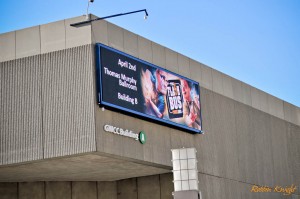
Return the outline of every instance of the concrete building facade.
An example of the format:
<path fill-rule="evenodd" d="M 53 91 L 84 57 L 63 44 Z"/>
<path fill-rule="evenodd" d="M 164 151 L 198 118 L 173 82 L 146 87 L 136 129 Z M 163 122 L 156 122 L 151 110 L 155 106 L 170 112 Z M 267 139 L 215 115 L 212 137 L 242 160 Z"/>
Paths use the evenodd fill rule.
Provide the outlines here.
<path fill-rule="evenodd" d="M 300 108 L 268 94 L 183 55 L 106 21 L 96 21 L 80 27 L 71 27 L 72 23 L 86 20 L 84 16 L 56 22 L 2 34 L 0 36 L 0 199 L 9 198 L 15 199 L 83 198 L 100 199 L 104 198 L 161 199 L 172 198 L 173 184 L 171 154 L 171 149 L 193 147 L 197 148 L 199 186 L 203 199 L 228 198 L 300 198 Z M 95 43 L 101 43 L 196 81 L 200 83 L 202 117 L 204 134 L 192 134 L 114 111 L 102 110 L 97 103 L 97 96 L 95 68 Z M 104 124 L 109 124 L 138 132 L 142 130 L 147 133 L 147 142 L 143 145 L 131 139 L 107 133 L 103 129 Z M 274 188 L 278 186 L 286 188 L 293 185 L 298 188 L 288 196 L 274 191 L 261 193 L 251 192 L 254 185 Z"/>

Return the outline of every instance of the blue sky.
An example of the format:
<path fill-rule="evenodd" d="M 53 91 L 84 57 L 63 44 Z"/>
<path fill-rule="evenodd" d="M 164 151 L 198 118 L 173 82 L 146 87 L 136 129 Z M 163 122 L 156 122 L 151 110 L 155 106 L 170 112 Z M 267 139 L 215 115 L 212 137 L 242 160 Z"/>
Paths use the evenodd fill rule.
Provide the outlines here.
<path fill-rule="evenodd" d="M 104 16 L 147 8 L 150 17 L 145 21 L 142 13 L 115 18 L 108 20 L 124 28 L 194 59 L 268 93 L 300 107 L 300 19 L 300 0 L 294 0 L 225 0 L 216 0 L 162 1 L 120 0 L 112 1 L 96 0 L 90 7 L 90 12 L 98 16 Z M 85 14 L 88 0 L 53 0 L 35 1 L 31 0 L 15 1 L 8 1 L 0 0 L 0 33 L 7 32 Z"/>

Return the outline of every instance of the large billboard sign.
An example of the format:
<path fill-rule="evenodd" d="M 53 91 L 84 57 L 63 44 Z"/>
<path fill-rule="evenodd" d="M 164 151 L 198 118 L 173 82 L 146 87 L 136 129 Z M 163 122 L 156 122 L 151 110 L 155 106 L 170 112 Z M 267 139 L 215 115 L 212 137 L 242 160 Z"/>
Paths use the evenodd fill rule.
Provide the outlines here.
<path fill-rule="evenodd" d="M 148 119 L 169 125 L 178 128 L 187 130 L 194 133 L 201 133 L 202 129 L 200 97 L 199 83 L 171 72 L 162 68 L 101 44 L 96 44 L 96 55 L 98 90 L 98 101 L 101 106 L 105 106 L 114 109 L 120 110 L 143 119 Z"/>

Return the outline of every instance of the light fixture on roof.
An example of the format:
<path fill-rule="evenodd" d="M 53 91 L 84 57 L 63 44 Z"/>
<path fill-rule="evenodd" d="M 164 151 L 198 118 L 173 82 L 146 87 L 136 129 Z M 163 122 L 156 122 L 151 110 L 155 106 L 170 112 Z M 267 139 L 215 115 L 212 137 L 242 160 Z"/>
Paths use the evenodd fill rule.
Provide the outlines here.
<path fill-rule="evenodd" d="M 88 8 L 87 11 L 87 20 L 85 21 L 74 23 L 69 25 L 75 27 L 81 25 L 82 25 L 95 21 L 111 18 L 120 16 L 132 14 L 140 12 L 145 12 L 144 20 L 145 18 L 146 20 L 149 15 L 146 9 L 139 10 L 130 12 L 117 14 L 104 17 L 102 17 L 94 19 L 89 19 Z M 89 3 L 95 1 L 93 0 L 89 0 L 88 6 L 89 8 Z"/>
<path fill-rule="evenodd" d="M 88 11 L 89 9 L 90 2 L 91 3 L 95 2 L 93 1 L 95 0 L 88 0 L 88 3 L 86 16 L 86 20 L 90 20 Z"/>

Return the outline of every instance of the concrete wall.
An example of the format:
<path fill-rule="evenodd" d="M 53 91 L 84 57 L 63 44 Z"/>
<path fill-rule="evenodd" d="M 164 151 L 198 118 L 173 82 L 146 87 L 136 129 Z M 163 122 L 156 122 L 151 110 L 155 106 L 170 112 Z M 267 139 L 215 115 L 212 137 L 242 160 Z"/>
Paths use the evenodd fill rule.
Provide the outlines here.
<path fill-rule="evenodd" d="M 0 35 L 0 62 L 12 60 L 25 57 L 56 51 L 92 43 L 91 42 L 91 25 L 81 26 L 80 28 L 72 27 L 71 28 L 70 24 L 81 21 L 85 21 L 85 16 L 75 17 L 76 18 L 67 19 L 43 25 L 41 25 L 24 29 L 6 33 Z"/>
<path fill-rule="evenodd" d="M 95 151 L 95 137 L 94 114 L 93 104 L 94 102 L 94 84 L 88 80 L 93 79 L 92 50 L 90 45 L 69 49 L 3 62 L 1 62 L 0 69 L 0 79 L 1 83 L 0 96 L 0 165 L 10 164 L 66 155 Z"/>
<path fill-rule="evenodd" d="M 171 174 L 165 174 L 161 175 L 150 176 L 146 177 L 134 178 L 119 181 L 105 182 L 75 182 L 77 181 L 69 182 L 30 182 L 8 183 L 0 183 L 0 199 L 72 199 L 142 199 L 172 199 L 172 195 L 173 187 L 171 179 Z"/>
<path fill-rule="evenodd" d="M 96 134 L 98 151 L 159 164 L 171 165 L 170 149 L 174 148 L 189 147 L 196 147 L 198 160 L 198 171 L 205 175 L 218 177 L 213 181 L 229 182 L 231 187 L 235 184 L 242 186 L 254 184 L 272 186 L 279 185 L 286 186 L 294 184 L 300 185 L 299 164 L 300 166 L 299 149 L 300 123 L 299 108 L 276 98 L 219 72 L 180 54 L 104 21 L 92 24 L 92 39 L 94 43 L 100 42 L 167 69 L 200 82 L 201 100 L 204 135 L 194 135 L 145 121 L 107 110 L 102 111 L 95 105 L 96 119 Z M 137 132 L 143 130 L 147 135 L 147 144 L 141 145 L 132 140 L 110 134 L 103 131 L 103 125 L 107 123 Z M 108 32 L 107 36 L 103 36 L 103 32 Z M 222 190 L 215 188 L 223 194 Z M 130 39 L 130 45 L 126 42 Z"/>
<path fill-rule="evenodd" d="M 0 199 L 56 199 L 60 198 L 67 199 L 146 199 L 172 199 L 173 186 L 171 174 L 162 174 L 164 175 L 159 175 L 135 178 L 109 182 L 94 182 L 90 181 L 82 182 L 68 182 L 64 181 L 60 182 L 30 182 L 8 183 L 0 183 Z M 251 190 L 253 185 L 228 179 L 224 179 L 214 176 L 203 174 L 199 174 L 201 193 L 203 199 L 213 198 L 226 199 L 240 198 L 247 199 L 286 199 L 284 198 L 298 199 L 300 195 L 293 194 L 286 196 L 281 193 L 269 192 L 271 193 L 253 193 Z"/>
<path fill-rule="evenodd" d="M 191 147 L 196 147 L 197 151 L 198 165 L 198 169 L 201 174 L 199 177 L 200 181 L 207 178 L 212 181 L 210 185 L 212 190 L 208 193 L 204 191 L 205 198 L 214 198 L 215 191 L 220 194 L 225 194 L 224 198 L 237 198 L 241 194 L 248 195 L 251 199 L 249 192 L 254 184 L 273 187 L 277 186 L 290 186 L 293 184 L 299 187 L 300 183 L 299 167 L 300 163 L 299 152 L 299 147 L 300 127 L 284 121 L 276 117 L 250 107 L 213 92 L 203 88 L 201 97 L 203 121 L 205 131 L 205 135 L 193 135 L 137 119 L 109 111 L 95 111 L 102 116 L 97 116 L 97 149 L 103 152 L 115 154 L 125 157 L 138 159 L 159 164 L 171 165 L 170 151 L 172 148 Z M 147 135 L 147 143 L 142 145 L 134 141 L 110 134 L 102 131 L 102 124 L 109 122 L 114 125 L 133 130 L 136 132 L 143 130 Z M 225 190 L 231 190 L 230 194 L 238 195 L 235 197 L 226 197 Z M 233 189 L 237 186 L 245 191 L 236 193 Z M 272 194 L 267 197 L 273 198 Z"/>

